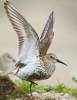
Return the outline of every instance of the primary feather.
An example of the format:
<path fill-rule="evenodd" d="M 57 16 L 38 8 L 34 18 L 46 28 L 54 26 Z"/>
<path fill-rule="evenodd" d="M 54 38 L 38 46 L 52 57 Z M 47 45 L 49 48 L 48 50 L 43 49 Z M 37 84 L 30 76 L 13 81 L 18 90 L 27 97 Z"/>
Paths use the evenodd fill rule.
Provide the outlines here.
<path fill-rule="evenodd" d="M 46 54 L 48 49 L 51 44 L 52 40 L 54 36 L 53 28 L 54 22 L 54 12 L 52 12 L 49 17 L 44 29 L 41 35 L 40 40 L 40 51 L 39 49 L 40 53 L 40 54 L 45 55 Z"/>
<path fill-rule="evenodd" d="M 13 27 L 15 30 L 18 36 L 19 42 L 19 50 L 18 57 L 16 61 L 16 65 L 17 65 L 21 63 L 25 64 L 30 62 L 31 63 L 37 62 L 35 61 L 38 59 L 39 53 L 39 38 L 37 34 L 30 24 L 28 23 L 24 17 L 20 14 L 18 10 L 7 1 L 4 3 L 6 5 L 4 6 L 8 17 L 11 22 L 11 23 L 13 26 Z"/>
<path fill-rule="evenodd" d="M 24 66 L 26 66 L 27 63 L 34 63 L 39 59 L 39 55 L 42 55 L 40 54 L 44 55 L 46 54 L 49 47 L 52 41 L 54 34 L 53 30 L 54 18 L 54 12 L 51 13 L 46 24 L 44 29 L 41 35 L 40 40 L 39 39 L 39 38 L 36 32 L 33 28 L 20 13 L 18 10 L 7 1 L 4 3 L 4 7 L 6 11 L 8 17 L 10 21 L 18 36 L 19 44 L 19 49 L 18 56 L 16 62 L 16 67 L 20 67 L 20 68 Z"/>

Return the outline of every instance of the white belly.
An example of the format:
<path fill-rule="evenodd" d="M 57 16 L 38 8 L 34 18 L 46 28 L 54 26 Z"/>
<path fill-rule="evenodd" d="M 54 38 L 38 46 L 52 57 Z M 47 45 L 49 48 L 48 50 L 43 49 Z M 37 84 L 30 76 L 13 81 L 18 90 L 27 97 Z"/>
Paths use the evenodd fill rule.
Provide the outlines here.
<path fill-rule="evenodd" d="M 52 75 L 55 70 L 55 65 L 53 64 L 48 65 L 48 67 L 41 66 L 39 63 L 34 64 L 30 63 L 25 66 L 19 69 L 19 70 L 17 69 L 13 71 L 12 70 L 12 74 L 16 75 L 17 76 L 23 80 L 32 80 L 30 79 L 34 80 L 38 80 L 47 79 Z M 18 70 L 18 72 L 16 71 Z M 17 73 L 16 74 L 16 72 L 17 72 Z M 34 75 L 33 76 L 33 74 L 34 74 Z"/>
<path fill-rule="evenodd" d="M 44 69 L 42 67 L 40 67 L 40 65 L 36 65 L 36 64 L 28 64 L 27 66 L 25 66 L 19 69 L 19 71 L 17 72 L 17 69 L 13 71 L 12 71 L 12 74 L 14 74 L 23 80 L 27 80 L 30 75 L 32 75 L 33 73 L 37 73 L 40 70 L 44 72 Z M 16 72 L 17 72 L 17 73 Z"/>

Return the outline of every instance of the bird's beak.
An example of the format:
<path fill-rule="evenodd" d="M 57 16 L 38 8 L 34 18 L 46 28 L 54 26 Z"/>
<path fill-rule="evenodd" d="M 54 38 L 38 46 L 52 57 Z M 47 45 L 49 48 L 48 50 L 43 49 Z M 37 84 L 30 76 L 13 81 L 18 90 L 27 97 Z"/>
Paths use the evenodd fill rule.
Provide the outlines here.
<path fill-rule="evenodd" d="M 58 59 L 56 59 L 57 62 L 63 64 L 67 66 L 68 65 Z"/>
<path fill-rule="evenodd" d="M 14 62 L 16 62 L 14 58 L 13 61 Z"/>

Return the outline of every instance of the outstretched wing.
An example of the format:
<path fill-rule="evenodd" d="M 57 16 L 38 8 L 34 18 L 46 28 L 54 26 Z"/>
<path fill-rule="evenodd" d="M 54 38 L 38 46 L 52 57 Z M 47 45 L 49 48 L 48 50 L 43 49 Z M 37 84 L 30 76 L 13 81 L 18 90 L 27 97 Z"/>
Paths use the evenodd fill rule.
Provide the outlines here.
<path fill-rule="evenodd" d="M 16 61 L 16 63 L 17 67 L 20 63 L 20 65 L 24 64 L 31 63 L 35 62 L 38 58 L 39 52 L 39 45 L 38 47 L 39 43 L 39 38 L 37 34 L 30 24 L 26 21 L 24 17 L 20 14 L 18 10 L 7 1 L 4 3 L 4 7 L 6 11 L 8 17 L 10 21 L 18 36 L 19 42 L 19 52 L 18 57 Z"/>
<path fill-rule="evenodd" d="M 51 44 L 52 40 L 54 36 L 53 28 L 54 20 L 54 13 L 53 11 L 50 15 L 48 20 L 46 24 L 44 29 L 40 38 L 40 49 L 39 47 L 40 56 L 41 54 L 45 55 L 48 49 Z"/>

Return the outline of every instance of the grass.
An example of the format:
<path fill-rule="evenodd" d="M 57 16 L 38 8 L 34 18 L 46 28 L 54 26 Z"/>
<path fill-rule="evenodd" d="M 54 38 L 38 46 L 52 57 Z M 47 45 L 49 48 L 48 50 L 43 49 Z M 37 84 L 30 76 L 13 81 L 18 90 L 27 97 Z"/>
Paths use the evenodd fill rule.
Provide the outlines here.
<path fill-rule="evenodd" d="M 72 88 L 62 83 L 60 83 L 59 79 L 58 81 L 58 85 L 56 86 L 40 86 L 38 85 L 32 86 L 32 89 L 37 91 L 44 92 L 55 92 L 62 93 L 60 92 L 68 93 L 73 96 L 76 97 L 77 97 L 77 86 L 76 88 Z M 21 82 L 17 80 L 15 82 L 19 87 L 27 92 L 31 91 L 30 90 L 29 85 L 30 87 L 30 83 L 29 82 L 21 81 Z M 77 79 L 74 77 L 72 79 L 77 85 Z"/>
<path fill-rule="evenodd" d="M 27 92 L 29 92 L 30 83 L 29 82 L 21 81 L 16 80 L 15 82 L 17 85 L 18 86 L 22 89 L 26 91 Z"/>

